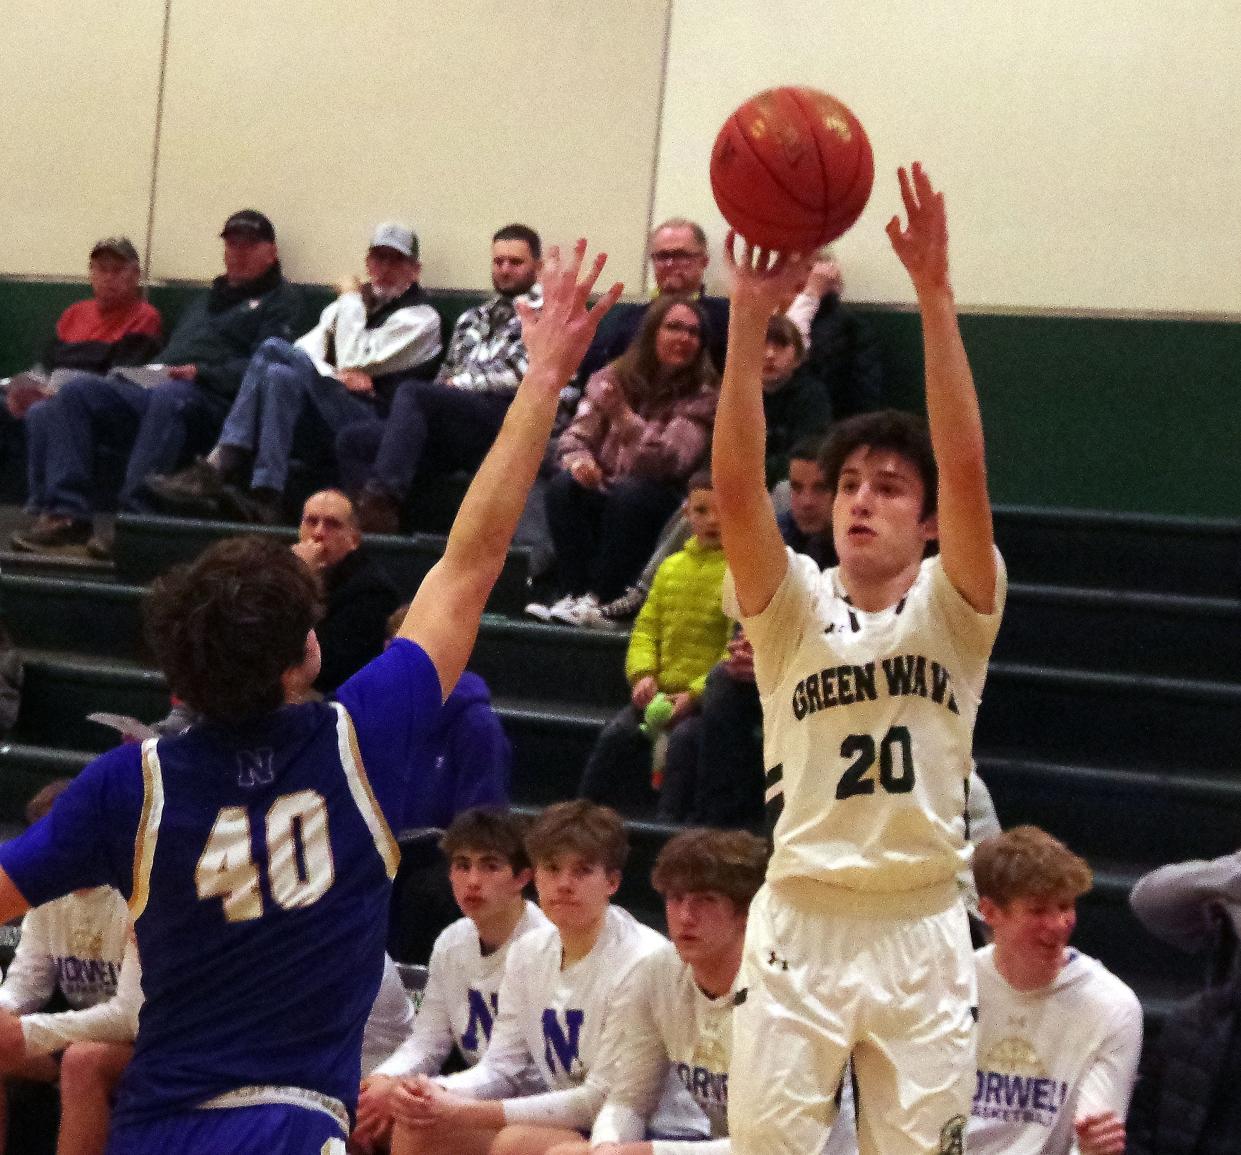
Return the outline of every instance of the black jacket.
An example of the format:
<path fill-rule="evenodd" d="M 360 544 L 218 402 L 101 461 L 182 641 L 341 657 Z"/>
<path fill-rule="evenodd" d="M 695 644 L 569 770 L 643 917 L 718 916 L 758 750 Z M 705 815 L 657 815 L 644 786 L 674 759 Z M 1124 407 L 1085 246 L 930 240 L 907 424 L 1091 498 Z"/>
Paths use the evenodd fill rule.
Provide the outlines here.
<path fill-rule="evenodd" d="M 349 554 L 324 574 L 324 585 L 327 603 L 324 617 L 316 627 L 322 658 L 321 672 L 314 684 L 316 689 L 329 694 L 383 650 L 387 620 L 402 600 L 388 575 L 360 549 Z"/>
<path fill-rule="evenodd" d="M 300 289 L 284 280 L 278 261 L 268 272 L 250 282 L 234 286 L 223 276 L 216 278 L 210 290 L 192 299 L 181 315 L 160 358 L 167 365 L 196 364 L 196 382 L 206 390 L 230 398 L 237 394 L 248 362 L 260 344 L 270 336 L 293 340 L 303 306 Z"/>
<path fill-rule="evenodd" d="M 1241 1150 L 1241 1012 L 1241 966 L 1236 937 L 1228 917 L 1218 919 L 1211 973 L 1206 989 L 1172 1011 L 1154 1046 L 1144 1054 L 1127 1124 L 1126 1155 L 1234 1155 Z"/>

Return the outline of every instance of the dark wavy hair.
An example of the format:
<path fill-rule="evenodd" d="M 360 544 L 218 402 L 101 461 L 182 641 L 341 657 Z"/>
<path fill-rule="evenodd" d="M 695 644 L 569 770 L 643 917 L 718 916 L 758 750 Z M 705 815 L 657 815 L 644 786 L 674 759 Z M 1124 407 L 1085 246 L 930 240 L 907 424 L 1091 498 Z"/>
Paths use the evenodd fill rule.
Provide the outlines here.
<path fill-rule="evenodd" d="M 923 484 L 922 516 L 924 520 L 937 511 L 938 471 L 926 421 L 914 413 L 891 409 L 885 409 L 854 416 L 834 424 L 820 452 L 819 464 L 829 489 L 835 493 L 845 460 L 859 447 L 864 446 L 871 452 L 893 452 L 913 465 Z"/>
<path fill-rule="evenodd" d="M 673 294 L 659 296 L 647 307 L 641 326 L 626 351 L 610 365 L 615 379 L 621 386 L 631 407 L 638 410 L 718 387 L 719 376 L 709 354 L 709 320 L 699 301 L 691 296 Z M 691 363 L 667 377 L 663 375 L 655 351 L 657 333 L 668 312 L 678 305 L 687 307 L 696 315 L 699 325 L 699 351 Z"/>
<path fill-rule="evenodd" d="M 154 581 L 144 608 L 146 639 L 174 694 L 211 722 L 238 723 L 277 709 L 285 700 L 281 676 L 304 659 L 308 634 L 322 614 L 321 591 L 317 576 L 280 541 L 255 537 L 237 537 L 216 542 L 190 564 L 176 567 Z"/>
<path fill-rule="evenodd" d="M 669 840 L 659 852 L 652 871 L 652 887 L 663 897 L 679 892 L 717 892 L 729 898 L 738 910 L 746 910 L 765 879 L 768 856 L 768 843 L 747 831 L 704 828 L 691 828 L 680 832 Z"/>

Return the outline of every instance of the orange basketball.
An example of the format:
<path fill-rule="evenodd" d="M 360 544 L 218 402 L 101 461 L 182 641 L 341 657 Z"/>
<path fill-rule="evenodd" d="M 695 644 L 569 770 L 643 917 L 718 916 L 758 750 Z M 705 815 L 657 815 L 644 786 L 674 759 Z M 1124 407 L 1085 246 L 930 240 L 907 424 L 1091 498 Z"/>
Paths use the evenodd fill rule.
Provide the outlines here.
<path fill-rule="evenodd" d="M 788 252 L 808 253 L 842 235 L 858 218 L 867 202 L 873 182 L 873 156 L 866 133 L 853 113 L 833 96 L 807 87 L 782 87 L 765 91 L 744 102 L 727 120 L 715 140 L 709 169 L 713 194 L 723 216 L 734 229 L 753 245 Z"/>

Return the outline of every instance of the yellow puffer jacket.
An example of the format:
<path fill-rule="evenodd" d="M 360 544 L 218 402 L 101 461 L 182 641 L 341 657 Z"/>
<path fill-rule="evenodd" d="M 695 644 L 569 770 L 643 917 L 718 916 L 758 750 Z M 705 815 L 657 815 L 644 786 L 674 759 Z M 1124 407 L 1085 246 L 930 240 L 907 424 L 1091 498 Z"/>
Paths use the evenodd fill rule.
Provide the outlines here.
<path fill-rule="evenodd" d="M 721 609 L 721 592 L 726 563 L 721 547 L 705 548 L 692 536 L 682 550 L 666 559 L 658 568 L 650 593 L 634 624 L 626 660 L 626 675 L 631 685 L 647 675 L 654 675 L 661 691 L 672 695 L 688 689 L 696 698 L 702 694 L 709 670 L 725 656 L 732 625 Z"/>

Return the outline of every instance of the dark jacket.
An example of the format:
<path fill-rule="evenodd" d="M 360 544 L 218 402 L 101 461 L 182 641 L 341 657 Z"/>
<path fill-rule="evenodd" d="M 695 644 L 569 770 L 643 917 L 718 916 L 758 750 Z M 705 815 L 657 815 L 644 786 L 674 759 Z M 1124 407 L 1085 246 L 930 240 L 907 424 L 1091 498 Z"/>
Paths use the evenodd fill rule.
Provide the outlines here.
<path fill-rule="evenodd" d="M 1236 1091 L 1241 1080 L 1241 970 L 1236 937 L 1228 918 L 1221 915 L 1217 922 L 1211 972 L 1206 989 L 1172 1011 L 1155 1044 L 1144 1054 L 1127 1124 L 1126 1155 L 1234 1155 L 1241 1150 L 1241 1095 Z"/>
<path fill-rule="evenodd" d="M 883 367 L 871 327 L 833 293 L 823 298 L 810 327 L 810 343 L 806 364 L 827 386 L 835 421 L 880 408 L 884 405 Z"/>
<path fill-rule="evenodd" d="M 232 286 L 223 275 L 215 279 L 210 290 L 192 299 L 178 320 L 160 359 L 167 365 L 194 364 L 197 368 L 196 382 L 204 389 L 231 399 L 237 393 L 249 359 L 265 338 L 279 337 L 292 341 L 302 312 L 301 290 L 284 279 L 278 261 L 268 272 L 248 283 Z"/>
<path fill-rule="evenodd" d="M 811 557 L 821 570 L 833 567 L 838 563 L 830 528 L 820 535 L 807 535 L 798 528 L 791 511 L 787 510 L 778 516 L 777 523 L 782 538 L 785 544 L 796 552 Z"/>
<path fill-rule="evenodd" d="M 625 352 L 637 334 L 650 302 L 617 304 L 605 315 L 583 360 L 578 376 L 578 381 L 585 382 L 596 372 Z M 709 330 L 705 337 L 705 342 L 717 370 L 722 371 L 725 353 L 730 310 L 727 298 L 702 295 L 697 299 L 707 316 Z"/>
<path fill-rule="evenodd" d="M 383 651 L 387 620 L 402 600 L 388 575 L 360 549 L 351 553 L 323 574 L 327 606 L 324 617 L 316 626 L 322 657 L 321 671 L 313 686 L 322 692 L 330 693 L 367 663 Z"/>
<path fill-rule="evenodd" d="M 481 677 L 466 670 L 444 704 L 432 734 L 423 765 L 412 772 L 401 829 L 447 827 L 459 812 L 474 806 L 506 806 L 509 801 L 513 749 L 491 704 L 489 689 Z"/>
<path fill-rule="evenodd" d="M 777 392 L 763 392 L 763 405 L 766 428 L 766 481 L 768 489 L 788 477 L 789 454 L 799 441 L 811 436 L 825 434 L 833 415 L 831 397 L 821 379 L 803 365 L 797 369 L 786 383 Z"/>

